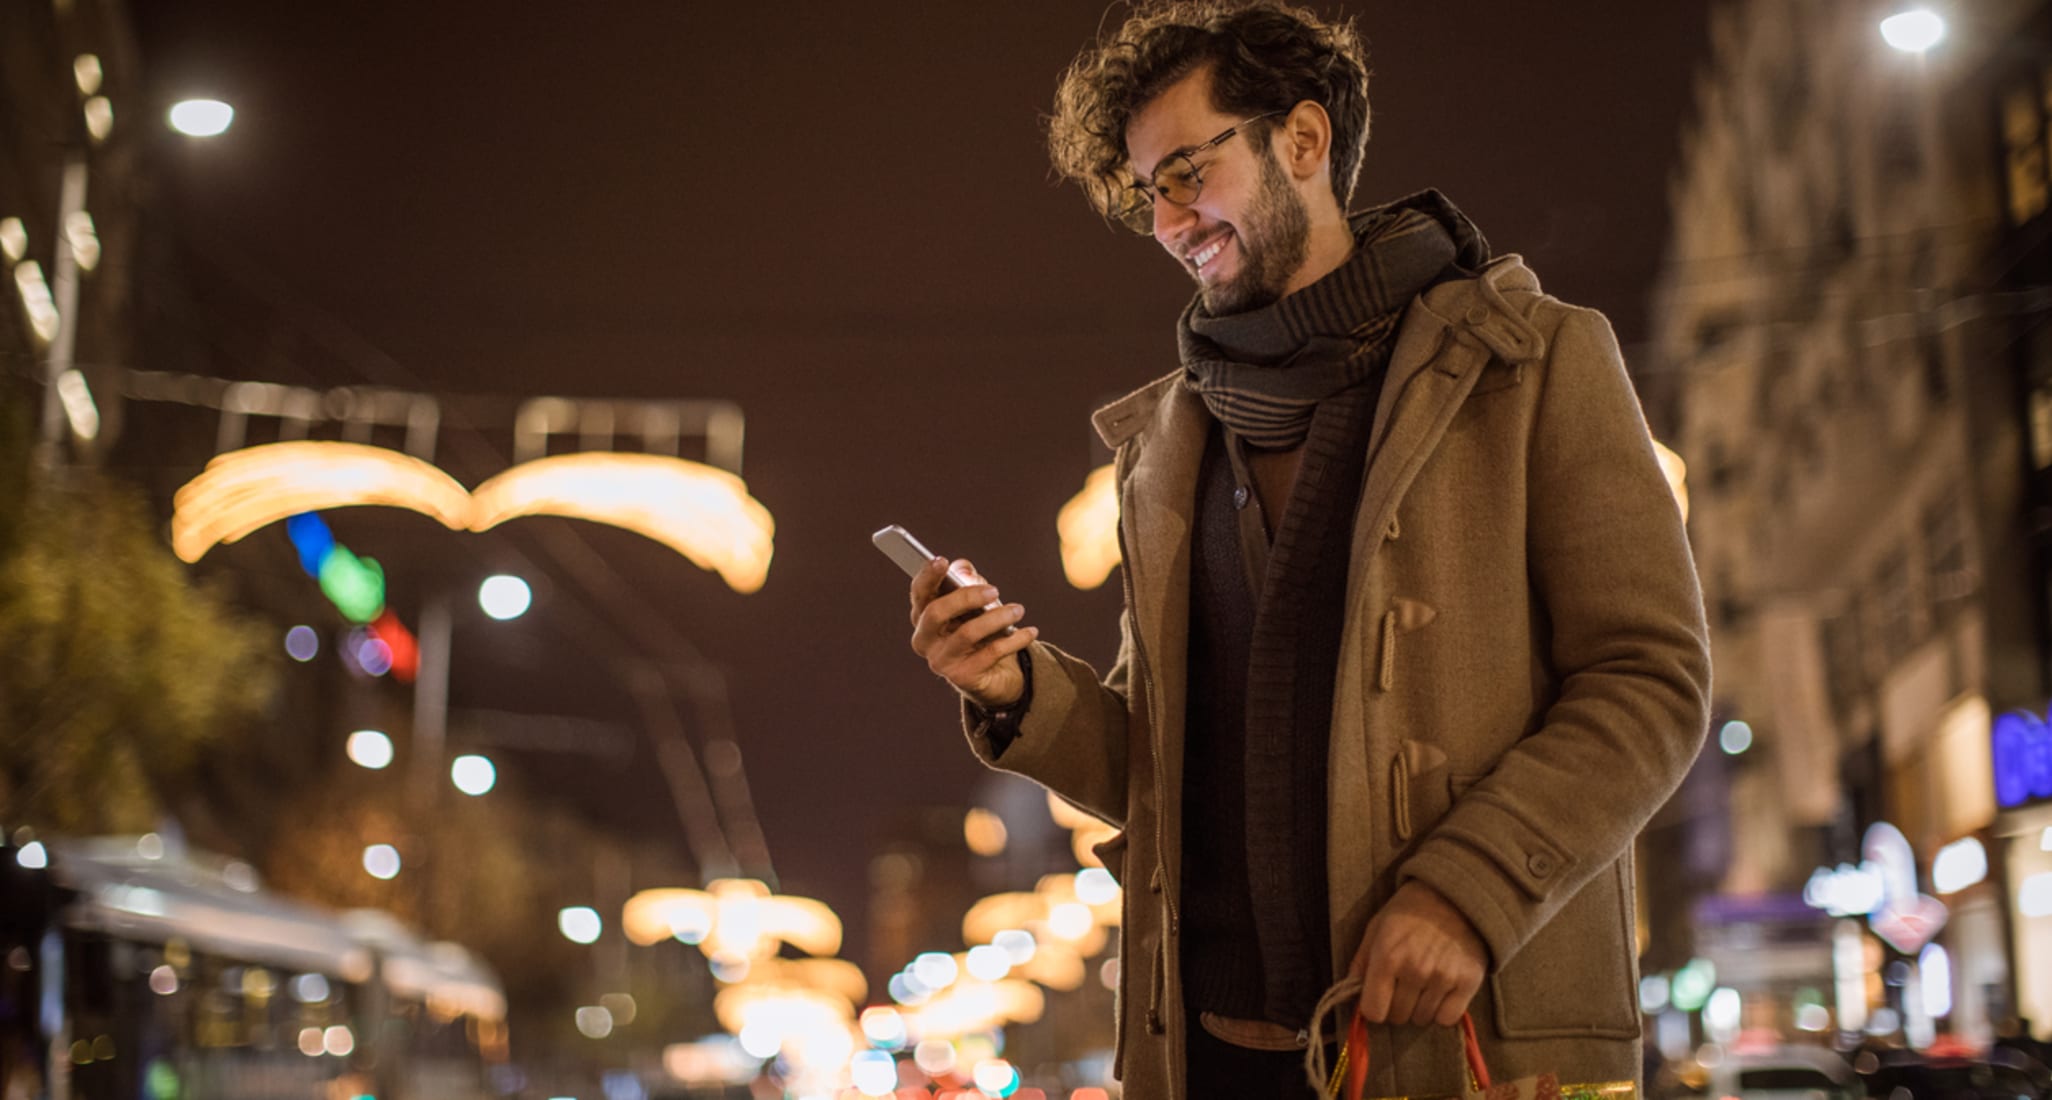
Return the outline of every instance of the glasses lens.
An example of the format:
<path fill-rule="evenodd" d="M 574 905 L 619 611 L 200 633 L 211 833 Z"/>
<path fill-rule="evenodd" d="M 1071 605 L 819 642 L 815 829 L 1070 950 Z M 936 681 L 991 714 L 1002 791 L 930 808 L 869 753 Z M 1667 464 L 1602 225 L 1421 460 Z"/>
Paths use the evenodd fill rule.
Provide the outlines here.
<path fill-rule="evenodd" d="M 1196 200 L 1203 184 L 1194 163 L 1186 156 L 1179 155 L 1163 165 L 1154 177 L 1153 184 L 1158 195 L 1177 205 L 1186 205 Z"/>
<path fill-rule="evenodd" d="M 1136 185 L 1127 190 L 1124 203 L 1114 214 L 1129 229 L 1138 234 L 1151 234 L 1153 230 L 1153 204 L 1150 194 Z"/>

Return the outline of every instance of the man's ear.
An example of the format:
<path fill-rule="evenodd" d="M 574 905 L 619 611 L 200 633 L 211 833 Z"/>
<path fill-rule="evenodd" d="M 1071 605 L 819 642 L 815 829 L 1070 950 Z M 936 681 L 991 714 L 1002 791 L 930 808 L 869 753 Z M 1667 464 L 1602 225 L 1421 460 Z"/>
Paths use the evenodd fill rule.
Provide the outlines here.
<path fill-rule="evenodd" d="M 1330 118 L 1323 106 L 1309 99 L 1299 103 L 1277 123 L 1284 143 L 1282 153 L 1291 176 L 1300 181 L 1311 179 L 1321 172 L 1329 172 L 1332 141 L 1332 127 Z"/>

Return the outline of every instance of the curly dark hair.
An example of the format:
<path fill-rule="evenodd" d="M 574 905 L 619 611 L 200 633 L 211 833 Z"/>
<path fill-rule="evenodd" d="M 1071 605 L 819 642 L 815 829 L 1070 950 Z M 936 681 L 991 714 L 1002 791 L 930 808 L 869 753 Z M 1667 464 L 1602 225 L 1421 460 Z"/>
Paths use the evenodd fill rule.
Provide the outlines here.
<path fill-rule="evenodd" d="M 1213 67 L 1213 98 L 1219 111 L 1245 116 L 1288 109 L 1307 99 L 1322 105 L 1332 121 L 1331 181 L 1342 212 L 1351 202 L 1369 130 L 1368 79 L 1364 50 L 1350 20 L 1330 21 L 1279 0 L 1150 0 L 1140 3 L 1121 27 L 1086 46 L 1060 79 L 1053 112 L 1048 121 L 1049 150 L 1056 174 L 1079 184 L 1100 214 L 1112 213 L 1132 180 L 1124 134 L 1134 114 L 1180 78 L 1206 64 Z M 1250 127 L 1250 141 L 1269 134 L 1267 122 Z"/>

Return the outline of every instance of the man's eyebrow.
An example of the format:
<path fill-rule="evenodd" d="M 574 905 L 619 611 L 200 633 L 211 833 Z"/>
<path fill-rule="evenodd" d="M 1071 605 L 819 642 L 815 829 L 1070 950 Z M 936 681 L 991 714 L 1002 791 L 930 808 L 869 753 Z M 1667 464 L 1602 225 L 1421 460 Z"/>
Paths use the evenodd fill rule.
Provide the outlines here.
<path fill-rule="evenodd" d="M 1164 154 L 1156 163 L 1152 170 L 1145 175 L 1136 178 L 1144 182 L 1151 182 L 1153 178 L 1161 172 L 1164 166 L 1178 157 L 1186 157 L 1205 143 L 1200 142 L 1183 145 Z"/>

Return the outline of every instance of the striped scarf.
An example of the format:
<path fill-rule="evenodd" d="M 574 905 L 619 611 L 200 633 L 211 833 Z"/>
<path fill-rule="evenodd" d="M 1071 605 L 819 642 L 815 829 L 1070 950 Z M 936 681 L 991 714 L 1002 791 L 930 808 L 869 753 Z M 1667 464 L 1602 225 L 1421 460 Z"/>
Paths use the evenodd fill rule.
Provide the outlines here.
<path fill-rule="evenodd" d="M 1430 286 L 1463 270 L 1477 270 L 1489 257 L 1488 245 L 1475 225 L 1435 189 L 1351 216 L 1356 248 L 1342 265 L 1312 285 L 1259 309 L 1221 317 L 1209 316 L 1195 298 L 1179 322 L 1177 339 L 1187 382 L 1224 426 L 1258 449 L 1288 449 L 1303 444 L 1319 402 L 1378 376 L 1388 363 L 1399 322 L 1411 301 Z"/>

